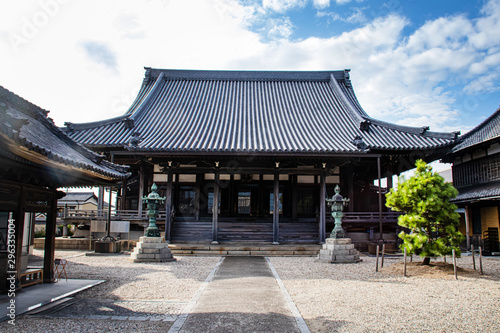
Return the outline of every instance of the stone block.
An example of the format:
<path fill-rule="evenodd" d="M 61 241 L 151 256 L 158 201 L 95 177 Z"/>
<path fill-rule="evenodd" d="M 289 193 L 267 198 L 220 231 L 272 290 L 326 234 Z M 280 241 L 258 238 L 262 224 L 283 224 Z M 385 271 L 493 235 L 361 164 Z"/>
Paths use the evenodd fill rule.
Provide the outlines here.
<path fill-rule="evenodd" d="M 171 258 L 172 256 L 171 254 L 163 253 L 156 253 L 158 254 L 154 254 L 154 258 L 157 259 L 162 259 Z"/>
<path fill-rule="evenodd" d="M 152 249 L 148 248 L 141 248 L 143 249 L 139 249 L 139 253 L 148 254 L 159 254 L 161 250 L 162 249 L 150 248 Z"/>
<path fill-rule="evenodd" d="M 334 250 L 349 250 L 354 248 L 354 244 L 342 245 L 335 245 L 325 244 L 323 248 L 323 249 Z"/>
<path fill-rule="evenodd" d="M 139 248 L 155 249 L 159 249 L 167 247 L 167 244 L 165 243 L 138 243 L 137 246 Z"/>
<path fill-rule="evenodd" d="M 228 250 L 227 253 L 229 255 L 237 255 L 246 256 L 250 255 L 250 252 L 252 251 L 244 251 L 232 250 Z"/>
<path fill-rule="evenodd" d="M 137 253 L 131 253 L 131 258 L 134 259 L 153 259 L 155 258 L 155 254 L 151 254 Z"/>
<path fill-rule="evenodd" d="M 351 239 L 349 238 L 340 238 L 336 239 L 332 238 L 327 238 L 326 240 L 326 244 L 342 245 L 346 245 L 351 244 Z"/>
<path fill-rule="evenodd" d="M 164 243 L 164 239 L 160 237 L 149 237 L 142 236 L 139 240 L 140 243 Z"/>

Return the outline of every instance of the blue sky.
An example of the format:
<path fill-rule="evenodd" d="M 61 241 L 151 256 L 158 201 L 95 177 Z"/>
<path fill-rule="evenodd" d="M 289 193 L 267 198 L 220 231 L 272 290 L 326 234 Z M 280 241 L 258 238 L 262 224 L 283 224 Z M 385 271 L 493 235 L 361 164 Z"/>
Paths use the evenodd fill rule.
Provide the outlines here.
<path fill-rule="evenodd" d="M 59 126 L 66 121 L 83 122 L 105 119 L 123 114 L 134 98 L 140 86 L 144 73 L 143 67 L 194 69 L 289 70 L 333 70 L 350 68 L 354 88 L 361 104 L 372 117 L 396 123 L 417 126 L 427 125 L 437 131 L 469 130 L 497 109 L 500 101 L 500 0 L 472 0 L 466 1 L 430 0 L 273 0 L 211 1 L 197 0 L 99 1 L 55 0 L 13 1 L 8 0 L 0 2 L 0 47 L 2 51 L 0 66 L 0 85 L 51 111 L 50 115 Z"/>

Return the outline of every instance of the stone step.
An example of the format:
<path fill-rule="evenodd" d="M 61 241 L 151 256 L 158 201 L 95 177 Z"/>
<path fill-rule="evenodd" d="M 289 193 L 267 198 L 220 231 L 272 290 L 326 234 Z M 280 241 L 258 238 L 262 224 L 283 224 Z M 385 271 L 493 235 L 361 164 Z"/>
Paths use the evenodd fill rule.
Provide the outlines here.
<path fill-rule="evenodd" d="M 185 249 L 181 250 L 173 250 L 171 251 L 173 255 L 196 256 L 203 256 L 207 255 L 220 256 L 278 256 L 307 256 L 309 257 L 318 255 L 318 251 L 304 251 L 282 250 L 283 251 L 275 250 L 268 251 L 258 250 L 249 251 L 241 250 L 194 250 Z"/>

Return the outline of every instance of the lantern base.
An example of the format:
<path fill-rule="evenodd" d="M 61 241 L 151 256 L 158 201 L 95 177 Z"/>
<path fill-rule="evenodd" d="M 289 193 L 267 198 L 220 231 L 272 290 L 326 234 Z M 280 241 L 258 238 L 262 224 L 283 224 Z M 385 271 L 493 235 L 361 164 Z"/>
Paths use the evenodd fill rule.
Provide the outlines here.
<path fill-rule="evenodd" d="M 330 235 L 330 238 L 337 239 L 346 238 L 346 234 L 345 230 L 341 227 L 341 225 L 336 223 L 336 224 Z"/>
<path fill-rule="evenodd" d="M 354 248 L 354 244 L 351 243 L 351 239 L 347 238 L 336 239 L 328 238 L 320 251 L 318 255 L 318 259 L 323 262 L 334 263 L 357 263 L 361 261 L 358 251 Z"/>
<path fill-rule="evenodd" d="M 146 237 L 141 237 L 137 245 L 132 252 L 130 257 L 130 261 L 135 262 L 167 262 L 176 260 L 172 255 L 167 243 L 165 243 L 163 239 L 158 237 L 148 237 L 144 236 Z"/>
<path fill-rule="evenodd" d="M 150 226 L 145 229 L 144 237 L 160 237 L 160 232 L 158 228 L 158 227 L 155 226 L 153 227 Z"/>

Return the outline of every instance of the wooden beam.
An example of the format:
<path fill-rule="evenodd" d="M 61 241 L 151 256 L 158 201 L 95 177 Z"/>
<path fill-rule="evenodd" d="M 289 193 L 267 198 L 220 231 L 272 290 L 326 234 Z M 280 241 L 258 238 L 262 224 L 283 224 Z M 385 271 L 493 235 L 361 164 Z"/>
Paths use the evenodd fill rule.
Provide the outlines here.
<path fill-rule="evenodd" d="M 273 212 L 273 244 L 279 244 L 279 173 L 275 173 L 274 176 L 274 186 L 273 205 L 274 203 Z"/>
<path fill-rule="evenodd" d="M 171 170 L 169 170 L 168 173 L 167 186 L 166 193 L 165 208 L 166 212 L 165 223 L 165 241 L 170 243 L 171 239 L 171 229 L 173 221 L 172 222 L 172 217 L 171 213 L 172 209 L 172 196 L 173 178 L 173 174 Z"/>
<path fill-rule="evenodd" d="M 219 172 L 216 172 L 214 178 L 214 186 L 213 203 L 212 212 L 213 210 L 212 219 L 212 244 L 218 244 L 218 220 L 219 194 Z"/>
<path fill-rule="evenodd" d="M 326 236 L 326 176 L 323 172 L 320 176 L 320 185 L 319 204 L 320 210 L 319 215 L 320 213 L 319 222 L 319 243 L 321 244 L 325 242 Z"/>

